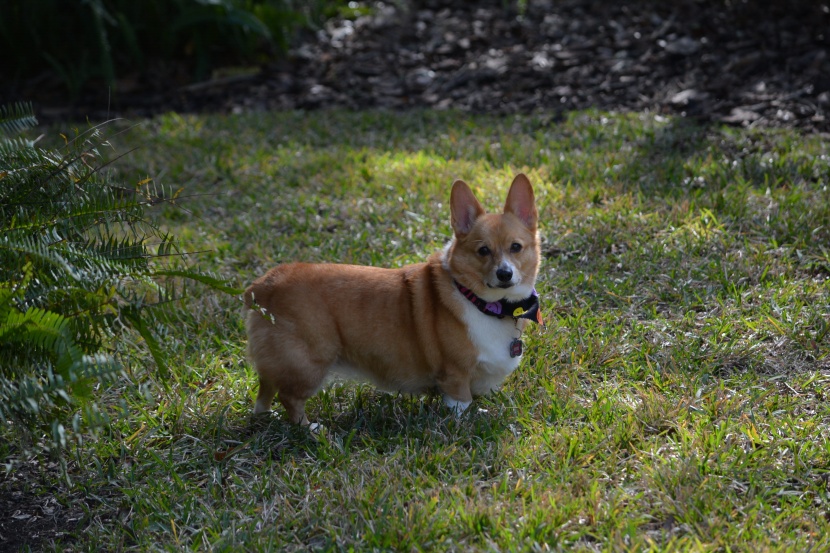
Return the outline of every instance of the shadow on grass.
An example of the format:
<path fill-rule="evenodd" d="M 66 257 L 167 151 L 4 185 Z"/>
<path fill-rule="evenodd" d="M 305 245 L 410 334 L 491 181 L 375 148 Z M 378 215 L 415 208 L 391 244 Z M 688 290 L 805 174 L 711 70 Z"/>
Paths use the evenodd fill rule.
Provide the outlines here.
<path fill-rule="evenodd" d="M 307 408 L 310 417 L 320 426 L 314 429 L 289 423 L 278 405 L 270 415 L 253 417 L 241 433 L 245 440 L 251 443 L 254 450 L 267 451 L 270 456 L 279 458 L 312 456 L 316 458 L 349 456 L 353 453 L 385 456 L 392 455 L 401 447 L 409 448 L 420 444 L 428 450 L 433 443 L 450 443 L 475 448 L 500 443 L 505 436 L 513 433 L 515 421 L 506 409 L 481 409 L 477 400 L 469 410 L 459 417 L 449 411 L 438 396 L 415 396 L 387 393 L 375 389 L 368 385 L 354 385 L 344 386 L 338 384 L 326 388 L 309 401 Z"/>

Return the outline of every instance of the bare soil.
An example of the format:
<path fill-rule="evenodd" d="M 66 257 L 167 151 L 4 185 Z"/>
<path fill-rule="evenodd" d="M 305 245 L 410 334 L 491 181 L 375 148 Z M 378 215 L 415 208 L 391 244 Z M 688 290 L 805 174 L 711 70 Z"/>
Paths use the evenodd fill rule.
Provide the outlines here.
<path fill-rule="evenodd" d="M 16 465 L 11 473 L 0 472 L 0 552 L 15 552 L 23 550 L 27 547 L 34 551 L 40 550 L 49 543 L 71 540 L 73 532 L 77 530 L 81 521 L 85 519 L 85 512 L 81 502 L 73 503 L 61 503 L 58 498 L 67 496 L 55 487 L 55 481 L 60 482 L 60 469 L 57 463 L 33 459 L 23 465 Z"/>

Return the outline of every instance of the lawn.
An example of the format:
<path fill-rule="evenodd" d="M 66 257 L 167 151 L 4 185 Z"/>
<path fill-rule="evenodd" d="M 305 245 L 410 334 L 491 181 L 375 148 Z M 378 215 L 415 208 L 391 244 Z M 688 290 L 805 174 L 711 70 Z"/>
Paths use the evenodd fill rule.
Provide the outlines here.
<path fill-rule="evenodd" d="M 243 287 L 277 262 L 300 260 L 397 266 L 422 260 L 449 237 L 448 189 L 455 178 L 466 179 L 486 207 L 499 209 L 514 173 L 524 171 L 536 188 L 544 256 L 539 285 L 548 329 L 532 329 L 524 361 L 499 393 L 476 400 L 468 413 L 456 420 L 438 398 L 383 394 L 366 385 L 336 382 L 308 403 L 309 417 L 325 427 L 317 434 L 285 423 L 280 408 L 267 420 L 250 420 L 257 382 L 246 359 L 241 299 L 195 286 L 179 319 L 160 329 L 168 370 L 160 372 L 138 339 L 124 379 L 99 392 L 99 406 L 113 418 L 110 430 L 75 447 L 69 457 L 69 483 L 42 479 L 31 491 L 54 495 L 60 505 L 82 510 L 75 527 L 47 549 L 126 550 L 546 551 L 803 551 L 830 548 L 830 147 L 825 137 L 772 130 L 722 128 L 646 114 L 574 113 L 562 120 L 546 114 L 500 118 L 431 112 L 321 112 L 220 116 L 167 115 L 147 121 L 112 141 L 117 151 L 139 148 L 114 165 L 128 183 L 151 177 L 179 197 L 159 212 L 159 221 L 185 244 L 191 263 Z"/>

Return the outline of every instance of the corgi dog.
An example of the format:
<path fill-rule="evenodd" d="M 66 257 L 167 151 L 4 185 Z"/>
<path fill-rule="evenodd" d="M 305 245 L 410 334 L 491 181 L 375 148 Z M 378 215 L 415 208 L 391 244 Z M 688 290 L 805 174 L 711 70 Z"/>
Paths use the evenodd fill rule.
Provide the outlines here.
<path fill-rule="evenodd" d="M 331 372 L 368 380 L 381 389 L 416 394 L 438 389 L 449 407 L 460 415 L 475 397 L 497 389 L 518 366 L 522 355 L 521 333 L 530 320 L 542 324 L 535 284 L 540 263 L 540 246 L 537 230 L 537 211 L 532 185 L 523 173 L 513 179 L 502 214 L 487 214 L 466 183 L 458 179 L 452 186 L 450 198 L 451 224 L 455 236 L 442 251 L 433 253 L 425 262 L 392 269 L 356 265 L 291 263 L 276 266 L 252 283 L 244 293 L 247 315 L 248 355 L 260 379 L 254 414 L 269 412 L 275 395 L 285 409 L 290 422 L 308 424 L 304 403 L 319 390 Z"/>

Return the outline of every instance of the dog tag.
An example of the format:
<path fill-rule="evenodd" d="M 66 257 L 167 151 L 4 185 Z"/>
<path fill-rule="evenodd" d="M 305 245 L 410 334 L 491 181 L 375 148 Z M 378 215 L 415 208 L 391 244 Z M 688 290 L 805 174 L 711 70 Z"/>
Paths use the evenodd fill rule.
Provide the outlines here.
<path fill-rule="evenodd" d="M 509 347 L 510 357 L 513 358 L 518 357 L 522 355 L 523 344 L 520 339 L 516 338 L 511 342 Z"/>

